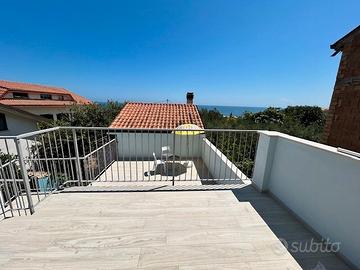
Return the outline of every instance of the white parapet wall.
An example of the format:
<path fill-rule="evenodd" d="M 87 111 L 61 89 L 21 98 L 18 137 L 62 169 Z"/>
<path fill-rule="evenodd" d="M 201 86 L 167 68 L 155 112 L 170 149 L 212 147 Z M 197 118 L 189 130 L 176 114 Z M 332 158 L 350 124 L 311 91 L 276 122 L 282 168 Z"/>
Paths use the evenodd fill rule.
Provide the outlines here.
<path fill-rule="evenodd" d="M 253 182 L 260 190 L 270 192 L 323 238 L 331 242 L 340 244 L 340 254 L 356 267 L 360 268 L 360 159 L 354 156 L 339 153 L 336 148 L 286 135 L 281 133 L 263 131 L 260 135 L 253 178 Z"/>
<path fill-rule="evenodd" d="M 240 180 L 247 184 L 251 183 L 250 179 L 231 162 L 215 145 L 211 143 L 208 139 L 204 138 L 202 144 L 202 159 L 214 179 L 221 180 Z"/>

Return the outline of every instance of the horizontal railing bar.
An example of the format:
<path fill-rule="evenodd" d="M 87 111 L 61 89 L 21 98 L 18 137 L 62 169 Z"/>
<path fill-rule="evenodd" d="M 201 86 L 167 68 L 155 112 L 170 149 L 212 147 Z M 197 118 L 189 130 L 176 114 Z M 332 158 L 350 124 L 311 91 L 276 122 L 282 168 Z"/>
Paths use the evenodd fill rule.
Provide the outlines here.
<path fill-rule="evenodd" d="M 13 181 L 18 182 L 23 182 L 23 179 L 18 179 L 20 178 L 13 179 L 9 178 L 5 179 L 5 181 L 4 180 L 2 177 L 0 180 L 0 183 L 4 183 L 6 181 L 7 182 L 15 182 Z M 0 184 L 3 185 L 5 184 Z"/>
<path fill-rule="evenodd" d="M 100 127 L 62 127 L 61 125 L 60 129 L 67 129 L 88 130 L 99 130 L 120 131 L 172 131 L 193 131 L 200 132 L 205 131 L 221 132 L 219 131 L 234 132 L 254 132 L 265 131 L 263 130 L 251 130 L 231 129 L 183 129 L 169 128 L 171 129 L 155 128 L 120 128 Z"/>
<path fill-rule="evenodd" d="M 78 180 L 68 180 L 64 182 L 63 181 L 63 185 L 67 184 L 68 183 L 77 183 L 80 181 Z M 93 180 L 80 180 L 83 182 L 89 182 L 90 183 L 95 181 Z"/>
<path fill-rule="evenodd" d="M 109 164 L 96 175 L 97 176 L 93 178 L 95 178 L 93 181 L 100 177 L 105 171 L 106 173 L 106 171 L 112 164 L 113 163 Z M 84 181 L 83 179 L 82 181 Z"/>
<path fill-rule="evenodd" d="M 86 127 L 59 126 L 55 127 L 22 134 L 15 136 L 0 136 L 0 139 L 23 139 L 29 137 L 31 137 L 49 132 L 63 129 L 64 130 L 73 130 L 71 129 L 80 130 L 105 130 L 119 132 L 126 131 L 124 132 L 135 131 L 140 131 L 163 132 L 171 132 L 180 130 L 175 128 L 169 129 L 147 128 L 122 128 L 100 127 Z M 212 132 L 220 132 L 224 131 L 229 132 L 254 132 L 265 131 L 263 130 L 251 130 L 229 129 L 208 129 L 180 129 L 183 131 Z"/>
<path fill-rule="evenodd" d="M 20 208 L 12 206 L 14 207 L 12 208 L 7 209 L 4 213 L 9 212 L 13 212 L 21 210 L 28 210 L 29 208 L 30 207 L 26 207 Z M 2 213 L 3 212 L 0 213 L 1 215 Z M 8 207 L 7 205 L 6 207 Z"/>
<path fill-rule="evenodd" d="M 84 159 L 91 155 L 95 153 L 99 150 L 103 148 L 113 142 L 117 140 L 116 139 L 112 139 L 112 140 L 99 147 L 86 155 L 82 157 L 80 157 L 80 159 Z"/>
<path fill-rule="evenodd" d="M 32 160 L 39 161 L 53 161 L 70 160 L 76 160 L 76 157 L 70 157 L 66 158 L 60 157 L 55 157 L 53 158 L 24 158 L 24 161 L 34 161 Z M 81 159 L 85 157 L 79 157 Z"/>
<path fill-rule="evenodd" d="M 59 125 L 58 127 L 56 127 L 40 130 L 32 132 L 24 133 L 17 136 L 16 137 L 17 139 L 21 139 L 29 137 L 31 137 L 45 133 L 58 130 L 60 129 Z"/>
<path fill-rule="evenodd" d="M 8 140 L 13 139 L 11 140 L 17 139 L 17 136 L 0 136 L 0 139 L 10 139 Z"/>
<path fill-rule="evenodd" d="M 338 147 L 337 150 L 338 152 L 346 154 L 360 158 L 360 153 L 358 152 L 353 151 L 346 149 Z"/>
<path fill-rule="evenodd" d="M 3 163 L 1 167 L 3 168 L 6 167 L 12 163 L 16 161 L 18 161 L 18 159 L 13 159 L 9 161 L 8 162 L 4 164 Z"/>

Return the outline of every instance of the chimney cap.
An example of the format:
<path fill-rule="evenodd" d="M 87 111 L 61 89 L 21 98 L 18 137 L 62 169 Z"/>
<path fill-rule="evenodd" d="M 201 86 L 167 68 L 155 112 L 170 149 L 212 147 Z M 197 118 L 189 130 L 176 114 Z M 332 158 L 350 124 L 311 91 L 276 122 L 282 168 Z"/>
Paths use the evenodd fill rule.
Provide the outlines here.
<path fill-rule="evenodd" d="M 187 102 L 187 104 L 193 104 L 194 94 L 193 92 L 187 92 L 186 96 Z"/>

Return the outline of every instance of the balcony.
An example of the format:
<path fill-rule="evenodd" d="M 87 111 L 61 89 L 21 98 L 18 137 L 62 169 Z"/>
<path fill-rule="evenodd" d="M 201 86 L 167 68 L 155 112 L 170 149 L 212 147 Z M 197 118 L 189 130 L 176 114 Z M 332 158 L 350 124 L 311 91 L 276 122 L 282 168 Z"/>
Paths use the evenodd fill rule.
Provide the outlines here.
<path fill-rule="evenodd" d="M 176 130 L 126 130 L 102 128 L 85 128 L 59 127 L 18 136 L 1 138 L 6 154 L 17 154 L 1 165 L 0 195 L 1 215 L 5 220 L 0 221 L 1 234 L 0 269 L 45 267 L 55 269 L 73 268 L 142 269 L 222 269 L 310 269 L 323 266 L 327 269 L 350 269 L 357 266 L 360 243 L 356 236 L 360 220 L 357 214 L 360 162 L 358 157 L 340 152 L 335 148 L 303 140 L 276 132 L 232 130 L 204 130 L 200 132 L 189 130 L 184 134 L 177 134 Z M 314 242 L 326 250 L 311 252 L 293 249 L 295 244 L 309 245 Z M 340 242 L 340 249 L 335 252 L 328 247 Z M 168 155 L 161 151 L 164 146 L 170 148 Z"/>

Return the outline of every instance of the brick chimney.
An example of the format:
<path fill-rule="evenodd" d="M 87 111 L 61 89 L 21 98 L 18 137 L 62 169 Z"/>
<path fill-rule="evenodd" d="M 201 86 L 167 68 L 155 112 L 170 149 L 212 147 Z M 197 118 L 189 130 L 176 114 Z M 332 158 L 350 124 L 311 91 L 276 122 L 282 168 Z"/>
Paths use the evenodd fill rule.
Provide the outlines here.
<path fill-rule="evenodd" d="M 186 96 L 187 102 L 187 104 L 193 104 L 194 94 L 193 92 L 187 92 Z"/>
<path fill-rule="evenodd" d="M 333 56 L 342 51 L 342 54 L 329 110 L 327 122 L 324 133 L 324 142 L 335 147 L 340 147 L 355 151 L 360 152 L 360 66 L 359 62 L 360 56 L 360 25 L 358 27 L 330 46 L 335 50 Z"/>

